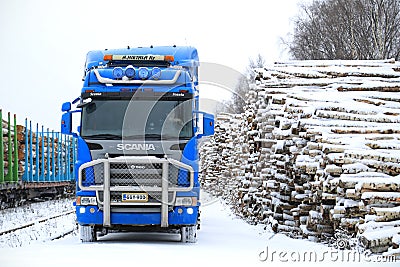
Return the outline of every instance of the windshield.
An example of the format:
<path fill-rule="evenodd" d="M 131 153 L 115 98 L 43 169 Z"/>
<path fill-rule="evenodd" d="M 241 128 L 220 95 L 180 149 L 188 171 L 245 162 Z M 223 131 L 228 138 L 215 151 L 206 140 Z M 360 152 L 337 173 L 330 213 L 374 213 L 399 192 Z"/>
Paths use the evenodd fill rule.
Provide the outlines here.
<path fill-rule="evenodd" d="M 108 99 L 106 100 L 94 100 L 82 108 L 82 113 L 81 136 L 85 138 L 94 139 L 172 139 L 189 139 L 193 136 L 192 117 L 192 100 L 116 100 Z"/>

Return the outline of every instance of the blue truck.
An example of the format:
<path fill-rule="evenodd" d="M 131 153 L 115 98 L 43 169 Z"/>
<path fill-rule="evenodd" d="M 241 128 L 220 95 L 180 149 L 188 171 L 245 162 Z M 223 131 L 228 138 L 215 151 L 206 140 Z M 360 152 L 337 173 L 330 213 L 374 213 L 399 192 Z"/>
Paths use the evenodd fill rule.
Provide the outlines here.
<path fill-rule="evenodd" d="M 97 240 L 97 236 L 117 231 L 158 231 L 180 233 L 182 242 L 196 242 L 197 230 L 199 226 L 200 186 L 198 179 L 199 161 L 198 141 L 202 137 L 214 134 L 214 115 L 199 111 L 199 83 L 198 76 L 199 60 L 196 48 L 185 46 L 151 46 L 145 47 L 91 51 L 87 54 L 84 72 L 83 86 L 80 97 L 71 102 L 66 102 L 62 106 L 61 132 L 77 138 L 78 149 L 75 167 L 76 171 L 76 213 L 82 242 L 92 242 Z M 77 133 L 72 131 L 73 112 L 81 115 Z"/>

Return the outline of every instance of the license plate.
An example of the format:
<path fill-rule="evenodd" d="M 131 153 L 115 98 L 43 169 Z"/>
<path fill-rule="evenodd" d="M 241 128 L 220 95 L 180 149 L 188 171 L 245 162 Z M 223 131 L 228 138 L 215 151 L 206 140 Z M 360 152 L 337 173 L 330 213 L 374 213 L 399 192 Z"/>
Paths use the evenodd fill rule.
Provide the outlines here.
<path fill-rule="evenodd" d="M 148 194 L 146 193 L 122 193 L 122 202 L 148 202 Z"/>

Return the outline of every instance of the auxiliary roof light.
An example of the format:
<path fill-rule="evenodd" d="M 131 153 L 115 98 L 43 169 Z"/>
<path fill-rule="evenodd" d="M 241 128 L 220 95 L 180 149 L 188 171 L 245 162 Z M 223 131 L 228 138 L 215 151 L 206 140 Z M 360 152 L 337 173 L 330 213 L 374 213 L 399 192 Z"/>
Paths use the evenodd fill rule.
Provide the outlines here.
<path fill-rule="evenodd" d="M 113 77 L 116 79 L 120 79 L 124 76 L 124 72 L 122 68 L 120 67 L 115 67 L 113 70 Z"/>
<path fill-rule="evenodd" d="M 111 61 L 113 59 L 113 55 L 104 55 L 103 60 L 106 61 Z"/>
<path fill-rule="evenodd" d="M 139 68 L 138 72 L 139 78 L 143 80 L 148 78 L 149 74 L 149 70 L 147 68 L 143 67 Z"/>
<path fill-rule="evenodd" d="M 165 55 L 164 58 L 165 61 L 168 61 L 173 62 L 174 60 L 174 56 L 172 55 Z"/>
<path fill-rule="evenodd" d="M 130 79 L 134 78 L 135 74 L 135 69 L 133 68 L 134 67 L 130 65 L 126 67 L 125 71 L 125 75 Z"/>
<path fill-rule="evenodd" d="M 157 67 L 154 67 L 151 72 L 151 75 L 154 80 L 156 80 L 160 79 L 161 75 L 161 69 Z"/>

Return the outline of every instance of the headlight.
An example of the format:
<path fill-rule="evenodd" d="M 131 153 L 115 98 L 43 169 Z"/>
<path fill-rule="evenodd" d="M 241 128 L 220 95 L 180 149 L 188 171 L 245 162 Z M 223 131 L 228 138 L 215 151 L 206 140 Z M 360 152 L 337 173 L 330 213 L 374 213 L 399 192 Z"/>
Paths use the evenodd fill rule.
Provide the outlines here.
<path fill-rule="evenodd" d="M 92 197 L 78 196 L 76 201 L 76 205 L 80 206 L 80 205 L 84 206 L 82 205 L 97 205 L 97 201 L 96 197 Z"/>
<path fill-rule="evenodd" d="M 196 206 L 197 204 L 197 198 L 195 197 L 177 197 L 175 202 L 175 206 Z"/>

